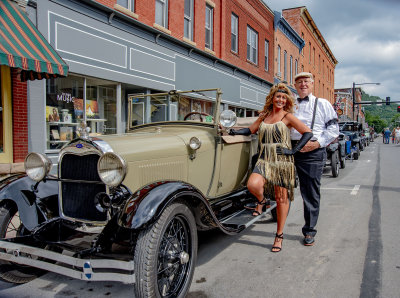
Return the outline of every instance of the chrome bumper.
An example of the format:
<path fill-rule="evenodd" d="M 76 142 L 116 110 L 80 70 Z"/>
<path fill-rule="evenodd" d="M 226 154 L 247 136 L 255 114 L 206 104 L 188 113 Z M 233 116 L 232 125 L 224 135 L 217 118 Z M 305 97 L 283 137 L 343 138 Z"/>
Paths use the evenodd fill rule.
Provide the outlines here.
<path fill-rule="evenodd" d="M 88 281 L 117 281 L 132 285 L 135 281 L 134 266 L 134 261 L 126 261 L 106 259 L 81 259 L 43 249 L 9 242 L 0 240 L 0 260 L 3 260 L 42 269 L 73 278 Z"/>

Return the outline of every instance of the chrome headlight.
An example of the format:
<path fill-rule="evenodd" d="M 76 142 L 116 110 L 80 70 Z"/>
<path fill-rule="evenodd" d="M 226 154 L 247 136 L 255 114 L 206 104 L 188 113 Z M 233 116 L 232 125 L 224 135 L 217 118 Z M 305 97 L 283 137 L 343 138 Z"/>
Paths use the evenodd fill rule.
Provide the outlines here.
<path fill-rule="evenodd" d="M 97 168 L 99 176 L 103 183 L 109 186 L 113 187 L 117 186 L 121 184 L 125 177 L 127 172 L 127 168 L 125 160 L 120 156 L 112 152 L 108 152 L 101 156 L 98 162 Z"/>
<path fill-rule="evenodd" d="M 192 137 L 189 142 L 189 145 L 191 149 L 196 150 L 200 148 L 201 146 L 201 141 L 196 137 Z"/>
<path fill-rule="evenodd" d="M 50 159 L 46 156 L 38 153 L 34 153 L 32 152 L 27 155 L 24 162 L 25 170 L 28 176 L 33 180 L 38 182 L 43 180 L 50 171 L 52 166 L 52 163 Z"/>
<path fill-rule="evenodd" d="M 237 120 L 237 116 L 236 115 L 233 111 L 229 110 L 225 110 L 221 112 L 220 117 L 220 125 L 224 127 L 224 128 L 228 128 L 232 127 L 236 124 Z"/>

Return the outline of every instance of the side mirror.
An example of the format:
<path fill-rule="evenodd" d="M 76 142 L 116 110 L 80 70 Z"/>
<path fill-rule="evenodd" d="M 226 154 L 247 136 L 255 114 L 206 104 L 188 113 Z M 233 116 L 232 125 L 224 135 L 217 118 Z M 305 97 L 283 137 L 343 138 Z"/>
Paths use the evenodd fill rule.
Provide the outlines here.
<path fill-rule="evenodd" d="M 221 112 L 220 117 L 220 125 L 225 128 L 229 128 L 234 126 L 235 125 L 237 121 L 237 118 L 236 113 L 230 110 L 225 110 Z"/>

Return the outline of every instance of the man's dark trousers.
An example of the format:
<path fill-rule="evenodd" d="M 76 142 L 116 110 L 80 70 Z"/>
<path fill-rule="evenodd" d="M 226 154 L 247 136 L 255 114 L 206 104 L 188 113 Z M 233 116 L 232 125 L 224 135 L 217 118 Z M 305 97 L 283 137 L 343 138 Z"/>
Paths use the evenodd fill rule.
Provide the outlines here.
<path fill-rule="evenodd" d="M 313 151 L 304 153 L 299 152 L 294 155 L 295 163 L 300 185 L 300 190 L 303 200 L 304 214 L 305 224 L 302 229 L 302 232 L 304 236 L 308 235 L 315 236 L 317 231 L 315 228 L 318 219 L 320 202 L 320 190 L 322 173 L 326 160 L 326 148 L 320 148 Z"/>

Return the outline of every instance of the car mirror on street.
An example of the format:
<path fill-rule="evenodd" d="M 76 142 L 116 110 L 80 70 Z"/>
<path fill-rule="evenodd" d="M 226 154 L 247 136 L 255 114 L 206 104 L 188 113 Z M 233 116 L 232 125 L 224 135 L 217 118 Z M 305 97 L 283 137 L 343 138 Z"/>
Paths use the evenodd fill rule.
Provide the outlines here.
<path fill-rule="evenodd" d="M 234 126 L 235 125 L 237 121 L 237 118 L 236 113 L 230 110 L 225 110 L 221 112 L 220 117 L 220 125 L 225 128 L 229 128 Z"/>

